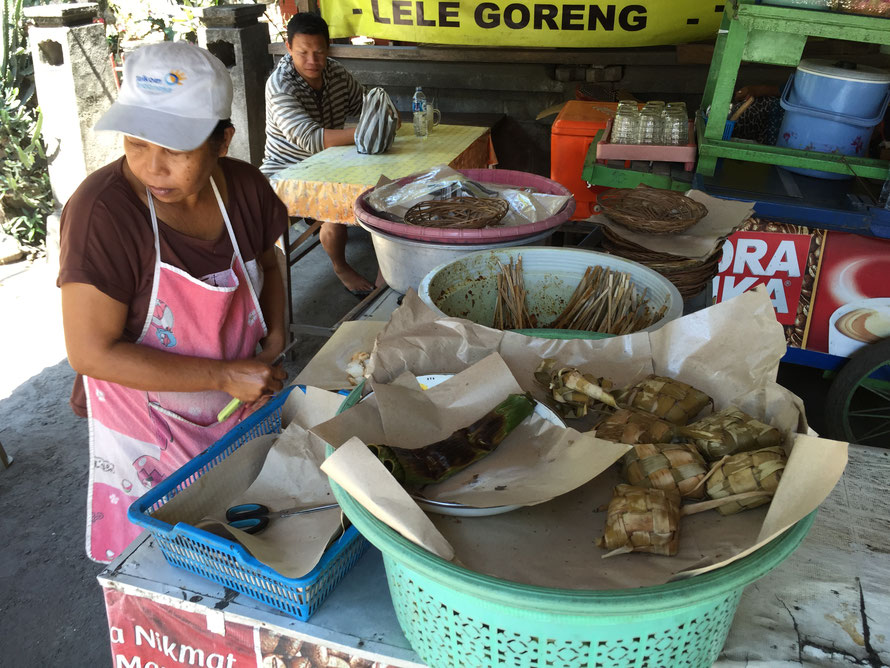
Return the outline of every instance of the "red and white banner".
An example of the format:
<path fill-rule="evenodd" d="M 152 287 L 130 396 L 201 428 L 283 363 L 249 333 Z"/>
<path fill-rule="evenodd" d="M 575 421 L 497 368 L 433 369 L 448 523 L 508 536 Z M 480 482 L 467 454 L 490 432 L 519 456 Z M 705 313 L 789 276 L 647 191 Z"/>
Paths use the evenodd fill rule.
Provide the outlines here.
<path fill-rule="evenodd" d="M 735 233 L 728 238 L 723 247 L 723 253 L 714 282 L 715 302 L 722 302 L 761 284 L 765 285 L 776 311 L 778 321 L 784 325 L 793 325 L 796 317 L 811 238 L 810 234 L 794 234 L 745 231 Z"/>
<path fill-rule="evenodd" d="M 721 302 L 761 284 L 765 285 L 775 308 L 777 320 L 783 325 L 789 345 L 848 358 L 864 345 L 890 337 L 890 240 L 841 232 L 818 230 L 796 225 L 753 219 L 726 240 L 713 288 L 715 302 Z"/>
<path fill-rule="evenodd" d="M 224 618 L 221 610 L 211 609 L 200 612 L 183 611 L 178 602 L 163 603 L 146 596 L 126 594 L 112 588 L 104 588 L 114 668 L 174 668 L 178 667 L 201 668 L 329 668 L 333 666 L 348 666 L 352 668 L 396 668 L 395 664 L 378 662 L 375 655 L 332 648 L 320 643 L 306 641 L 294 635 L 278 632 L 264 626 L 240 624 Z"/>

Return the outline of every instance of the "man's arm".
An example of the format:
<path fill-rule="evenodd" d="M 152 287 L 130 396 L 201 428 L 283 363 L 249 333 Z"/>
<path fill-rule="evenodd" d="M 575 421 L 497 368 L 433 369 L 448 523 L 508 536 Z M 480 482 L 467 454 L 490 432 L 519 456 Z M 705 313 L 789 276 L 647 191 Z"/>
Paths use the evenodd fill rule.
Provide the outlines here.
<path fill-rule="evenodd" d="M 339 146 L 351 145 L 355 143 L 355 128 L 348 128 L 344 129 L 324 129 L 323 142 L 324 148 Z"/>
<path fill-rule="evenodd" d="M 314 121 L 299 99 L 290 94 L 282 92 L 271 93 L 267 110 L 276 126 L 289 142 L 310 154 L 318 153 L 326 147 L 324 137 L 326 130 L 318 123 Z"/>

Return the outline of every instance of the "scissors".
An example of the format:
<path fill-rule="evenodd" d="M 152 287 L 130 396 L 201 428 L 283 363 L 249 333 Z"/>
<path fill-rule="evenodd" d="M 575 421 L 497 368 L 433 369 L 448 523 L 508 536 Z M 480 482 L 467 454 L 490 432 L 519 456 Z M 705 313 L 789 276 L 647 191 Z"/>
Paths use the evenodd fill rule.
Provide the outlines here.
<path fill-rule="evenodd" d="M 338 507 L 337 503 L 306 507 L 307 506 L 289 508 L 281 511 L 273 511 L 267 506 L 255 503 L 248 503 L 231 506 L 226 512 L 226 519 L 229 526 L 242 530 L 249 534 L 258 534 L 268 526 L 270 519 L 275 519 L 330 509 Z"/>
<path fill-rule="evenodd" d="M 222 422 L 229 418 L 242 403 L 240 399 L 234 398 L 217 414 L 218 422 Z M 286 354 L 300 341 L 299 337 L 285 347 L 282 351 L 272 362 L 270 366 L 276 366 L 284 361 Z"/>

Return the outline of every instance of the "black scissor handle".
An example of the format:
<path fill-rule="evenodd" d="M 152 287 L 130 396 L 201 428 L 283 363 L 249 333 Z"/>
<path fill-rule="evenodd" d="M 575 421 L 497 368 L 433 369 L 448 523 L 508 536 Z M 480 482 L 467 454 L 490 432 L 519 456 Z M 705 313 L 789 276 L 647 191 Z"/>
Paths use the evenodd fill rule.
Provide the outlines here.
<path fill-rule="evenodd" d="M 257 534 L 264 530 L 269 525 L 269 518 L 266 516 L 260 516 L 258 517 L 250 517 L 239 519 L 229 521 L 228 525 L 233 528 L 239 529 L 249 534 Z"/>
<path fill-rule="evenodd" d="M 226 512 L 226 517 L 227 521 L 231 522 L 256 518 L 265 517 L 269 514 L 270 510 L 267 506 L 255 503 L 246 503 L 244 504 L 236 505 L 229 508 Z"/>

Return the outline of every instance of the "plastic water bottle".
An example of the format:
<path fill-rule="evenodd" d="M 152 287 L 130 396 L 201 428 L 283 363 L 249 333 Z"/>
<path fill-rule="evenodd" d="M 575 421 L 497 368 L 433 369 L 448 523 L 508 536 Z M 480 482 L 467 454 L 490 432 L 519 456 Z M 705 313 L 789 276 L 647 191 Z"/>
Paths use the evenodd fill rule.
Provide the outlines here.
<path fill-rule="evenodd" d="M 420 86 L 417 86 L 412 100 L 413 122 L 415 135 L 419 137 L 427 137 L 429 132 L 427 117 L 427 99 Z"/>

